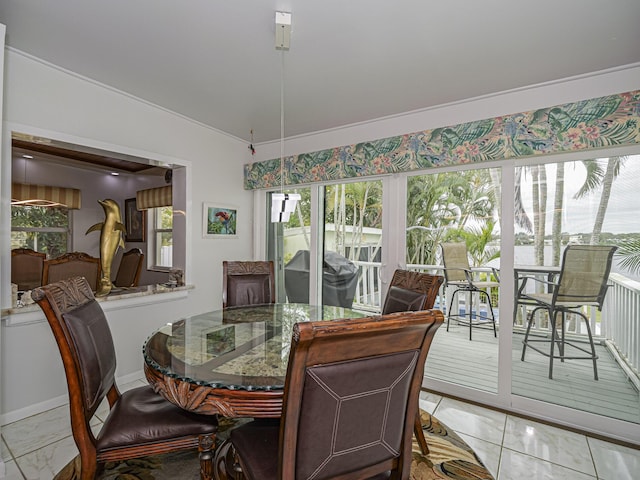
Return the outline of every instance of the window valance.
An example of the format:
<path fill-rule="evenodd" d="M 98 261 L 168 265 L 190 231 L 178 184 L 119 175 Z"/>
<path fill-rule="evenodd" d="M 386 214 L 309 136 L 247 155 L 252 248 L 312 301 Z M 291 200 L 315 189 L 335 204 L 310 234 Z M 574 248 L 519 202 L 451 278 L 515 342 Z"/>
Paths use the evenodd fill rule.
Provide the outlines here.
<path fill-rule="evenodd" d="M 283 185 L 306 184 L 411 171 L 437 167 L 493 161 L 523 157 L 553 154 L 640 143 L 640 90 L 466 123 L 318 151 L 285 157 L 283 173 Z M 277 187 L 281 185 L 280 159 L 244 165 L 244 185 L 247 190 Z"/>
<path fill-rule="evenodd" d="M 51 186 L 17 183 L 12 183 L 11 200 L 12 205 L 58 206 L 65 206 L 71 209 L 81 209 L 81 191 L 77 189 Z"/>
<path fill-rule="evenodd" d="M 138 210 L 143 210 L 153 208 L 163 207 L 172 205 L 172 185 L 166 186 L 147 189 L 138 191 L 136 195 L 136 205 Z"/>

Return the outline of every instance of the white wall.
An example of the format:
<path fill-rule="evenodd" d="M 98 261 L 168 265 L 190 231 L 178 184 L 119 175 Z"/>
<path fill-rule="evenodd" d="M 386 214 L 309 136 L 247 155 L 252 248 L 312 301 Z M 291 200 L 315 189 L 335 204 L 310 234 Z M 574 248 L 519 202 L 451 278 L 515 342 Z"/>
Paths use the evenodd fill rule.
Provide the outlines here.
<path fill-rule="evenodd" d="M 5 103 L 3 157 L 1 177 L 2 192 L 7 192 L 10 131 L 14 130 L 172 163 L 189 163 L 192 168 L 188 171 L 187 236 L 187 281 L 197 286 L 187 299 L 170 303 L 109 312 L 109 320 L 114 333 L 119 365 L 118 375 L 126 375 L 141 369 L 141 345 L 152 329 L 177 317 L 220 307 L 222 259 L 249 259 L 253 250 L 254 229 L 262 229 L 263 212 L 255 212 L 255 225 L 252 195 L 242 189 L 242 163 L 279 157 L 278 142 L 258 145 L 255 158 L 251 158 L 243 142 L 105 87 L 52 67 L 9 49 L 6 56 L 4 97 Z M 285 154 L 296 154 L 543 107 L 640 88 L 640 66 L 627 68 L 481 98 L 291 139 L 285 146 Z M 65 390 L 64 378 L 56 349 L 46 323 L 10 327 L 3 327 L 1 353 L 1 404 L 5 422 L 58 403 Z M 203 239 L 201 233 L 201 208 L 204 201 L 231 204 L 239 208 L 238 238 L 225 240 Z M 3 265 L 9 253 L 8 241 L 9 229 L 7 214 L 0 221 L 0 250 Z M 2 195 L 2 209 L 7 210 L 7 194 Z M 7 277 L 3 267 L 2 286 L 6 285 Z M 260 234 L 255 234 L 256 242 L 261 242 Z"/>
<path fill-rule="evenodd" d="M 78 76 L 53 67 L 8 48 L 5 59 L 3 143 L 0 176 L 3 214 L 0 220 L 0 252 L 2 259 L 2 306 L 8 306 L 8 269 L 10 218 L 7 214 L 10 186 L 10 132 L 15 131 L 165 162 L 189 165 L 186 220 L 187 226 L 187 281 L 195 286 L 186 299 L 164 304 L 136 307 L 109 312 L 108 317 L 114 334 L 118 358 L 118 376 L 127 375 L 142 369 L 141 345 L 152 330 L 179 317 L 221 307 L 222 259 L 250 259 L 252 250 L 252 194 L 243 190 L 243 164 L 249 160 L 248 148 L 242 141 Z M 61 363 L 47 323 L 7 326 L 2 324 L 0 403 L 4 423 L 52 406 L 62 400 L 66 389 Z M 202 202 L 219 202 L 236 205 L 240 213 L 237 238 L 226 240 L 202 239 Z M 97 223 L 104 216 L 96 210 Z"/>
<path fill-rule="evenodd" d="M 415 132 L 521 112 L 597 97 L 640 89 L 640 63 L 585 75 L 475 98 L 352 125 L 341 128 L 332 129 L 291 138 L 285 142 L 285 155 L 293 155 Z M 256 145 L 256 153 L 252 161 L 262 161 L 280 157 L 280 142 L 271 142 Z"/>

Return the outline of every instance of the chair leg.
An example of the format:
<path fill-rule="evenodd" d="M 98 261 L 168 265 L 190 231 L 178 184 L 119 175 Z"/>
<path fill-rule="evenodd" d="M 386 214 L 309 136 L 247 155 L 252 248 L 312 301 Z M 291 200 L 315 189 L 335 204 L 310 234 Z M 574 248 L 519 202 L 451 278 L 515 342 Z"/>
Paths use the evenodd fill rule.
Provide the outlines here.
<path fill-rule="evenodd" d="M 549 379 L 552 379 L 553 365 L 554 355 L 554 351 L 556 339 L 556 320 L 557 312 L 553 312 L 549 309 L 549 314 L 551 330 L 551 343 L 550 348 L 549 371 Z"/>
<path fill-rule="evenodd" d="M 414 424 L 414 434 L 417 442 L 423 455 L 429 454 L 429 449 L 423 431 L 419 412 L 417 412 Z"/>
<path fill-rule="evenodd" d="M 528 344 L 527 343 L 532 325 L 534 321 L 535 315 L 535 314 L 540 308 L 541 307 L 537 307 L 532 310 L 529 315 L 527 323 L 527 327 L 523 341 L 523 348 L 521 357 L 521 361 L 525 361 L 525 356 L 526 348 Z"/>
<path fill-rule="evenodd" d="M 472 324 L 473 318 L 472 320 L 473 312 L 473 298 L 474 292 L 469 290 L 468 294 L 469 300 L 468 312 L 469 320 L 469 339 L 471 342 L 472 338 Z"/>
<path fill-rule="evenodd" d="M 488 309 L 488 313 L 490 313 L 491 317 L 494 334 L 494 337 L 497 338 L 497 331 L 496 326 L 495 317 L 492 305 L 491 298 L 489 293 L 485 291 L 479 291 L 486 297 Z"/>
<path fill-rule="evenodd" d="M 451 295 L 451 299 L 447 313 L 447 326 L 446 330 L 448 333 L 449 329 L 452 308 L 452 307 L 457 294 L 458 294 L 459 290 L 455 290 Z"/>
<path fill-rule="evenodd" d="M 215 442 L 215 433 L 210 435 L 199 435 L 198 447 L 200 463 L 200 476 L 201 480 L 213 480 L 213 462 Z"/>
<path fill-rule="evenodd" d="M 588 319 L 584 314 L 576 312 L 585 320 L 586 326 L 591 349 L 594 373 L 594 378 L 597 382 L 598 379 L 597 366 L 596 362 L 597 358 L 591 330 Z"/>
<path fill-rule="evenodd" d="M 84 455 L 80 454 L 80 465 L 81 469 L 80 474 L 80 480 L 95 480 L 98 471 L 98 467 L 97 460 L 95 455 Z"/>

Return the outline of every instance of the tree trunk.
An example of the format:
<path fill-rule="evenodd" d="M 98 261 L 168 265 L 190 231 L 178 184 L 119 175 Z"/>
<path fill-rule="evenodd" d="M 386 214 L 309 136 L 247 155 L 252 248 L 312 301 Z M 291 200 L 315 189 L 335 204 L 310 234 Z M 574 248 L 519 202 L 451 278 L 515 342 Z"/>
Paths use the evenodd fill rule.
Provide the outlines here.
<path fill-rule="evenodd" d="M 564 178 L 565 164 L 560 161 L 557 165 L 554 206 L 552 229 L 552 265 L 556 266 L 560 264 L 561 241 L 562 235 L 562 219 L 563 207 L 564 185 Z"/>
<path fill-rule="evenodd" d="M 595 245 L 599 243 L 600 235 L 602 231 L 603 224 L 609 200 L 611 194 L 612 186 L 615 175 L 616 164 L 619 160 L 615 158 L 609 158 L 606 171 L 603 180 L 603 187 L 591 237 L 590 244 Z"/>
<path fill-rule="evenodd" d="M 534 252 L 536 265 L 544 265 L 544 248 L 546 213 L 546 185 L 544 185 L 547 176 L 543 174 L 545 166 L 532 166 L 531 169 L 533 183 L 532 188 L 533 201 L 534 231 Z"/>

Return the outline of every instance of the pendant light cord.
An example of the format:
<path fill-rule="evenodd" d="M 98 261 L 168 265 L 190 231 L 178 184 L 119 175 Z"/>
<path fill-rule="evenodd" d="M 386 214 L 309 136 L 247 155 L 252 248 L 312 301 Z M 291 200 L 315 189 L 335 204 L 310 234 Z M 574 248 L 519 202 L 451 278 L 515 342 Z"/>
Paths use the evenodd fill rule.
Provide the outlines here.
<path fill-rule="evenodd" d="M 281 185 L 281 193 L 283 193 L 284 187 L 284 119 L 284 50 L 281 50 L 281 67 L 280 90 L 280 163 Z"/>

